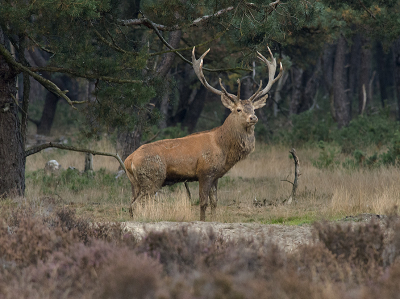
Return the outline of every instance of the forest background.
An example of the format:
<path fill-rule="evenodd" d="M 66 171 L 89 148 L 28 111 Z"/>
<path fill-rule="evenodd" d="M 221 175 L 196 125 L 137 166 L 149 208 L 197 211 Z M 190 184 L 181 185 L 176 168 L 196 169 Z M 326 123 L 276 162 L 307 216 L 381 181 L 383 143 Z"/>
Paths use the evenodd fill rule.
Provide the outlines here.
<path fill-rule="evenodd" d="M 41 185 L 41 195 L 58 194 L 59 178 L 47 179 L 43 171 L 42 160 L 67 155 L 65 151 L 38 154 L 38 143 L 59 140 L 65 145 L 118 152 L 123 160 L 141 144 L 164 138 L 175 138 L 221 125 L 229 111 L 222 106 L 218 97 L 208 92 L 200 83 L 192 70 L 190 56 L 194 45 L 198 56 L 211 47 L 204 69 L 209 82 L 217 88 L 219 76 L 228 90 L 236 93 L 238 78 L 241 82 L 241 96 L 246 99 L 257 89 L 259 80 L 268 81 L 266 67 L 255 60 L 256 50 L 267 55 L 267 45 L 284 67 L 284 74 L 272 89 L 266 107 L 257 111 L 260 122 L 256 125 L 256 136 L 262 150 L 268 147 L 305 149 L 303 160 L 313 168 L 327 170 L 350 170 L 396 169 L 400 156 L 399 113 L 400 97 L 400 22 L 398 16 L 400 5 L 398 1 L 355 0 L 351 1 L 256 1 L 252 2 L 238 1 L 49 1 L 3 1 L 0 10 L 0 149 L 0 163 L 3 169 L 0 178 L 0 193 L 3 199 L 10 195 L 24 195 L 26 174 L 33 186 Z M 68 179 L 67 190 L 81 190 L 82 174 L 75 174 L 74 180 Z M 27 157 L 38 163 L 26 170 Z M 64 176 L 71 175 L 66 168 Z"/>

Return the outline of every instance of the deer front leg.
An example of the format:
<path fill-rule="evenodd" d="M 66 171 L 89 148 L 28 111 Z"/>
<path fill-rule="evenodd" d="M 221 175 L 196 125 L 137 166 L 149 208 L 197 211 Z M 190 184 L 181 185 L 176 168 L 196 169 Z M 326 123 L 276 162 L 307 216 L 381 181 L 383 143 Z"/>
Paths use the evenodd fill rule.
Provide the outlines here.
<path fill-rule="evenodd" d="M 212 180 L 208 179 L 204 180 L 199 180 L 199 189 L 200 209 L 200 221 L 205 221 L 205 216 L 206 210 L 208 206 L 208 199 L 210 191 L 212 184 Z"/>
<path fill-rule="evenodd" d="M 218 200 L 217 195 L 217 191 L 218 179 L 216 179 L 211 186 L 209 194 L 211 209 L 211 215 L 212 221 L 215 221 L 215 214 Z"/>

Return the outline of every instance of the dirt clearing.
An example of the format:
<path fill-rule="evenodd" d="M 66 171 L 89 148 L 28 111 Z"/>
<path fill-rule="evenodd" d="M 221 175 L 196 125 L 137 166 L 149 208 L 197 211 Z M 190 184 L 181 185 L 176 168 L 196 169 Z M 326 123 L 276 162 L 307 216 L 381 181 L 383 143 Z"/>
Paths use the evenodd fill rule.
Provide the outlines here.
<path fill-rule="evenodd" d="M 312 242 L 312 225 L 291 226 L 272 224 L 267 225 L 259 224 L 235 223 L 228 223 L 206 222 L 194 221 L 196 222 L 164 222 L 150 223 L 126 222 L 126 229 L 134 234 L 137 238 L 142 239 L 148 232 L 152 231 L 177 230 L 186 227 L 190 231 L 195 231 L 205 235 L 209 233 L 211 229 L 218 235 L 224 239 L 236 241 L 241 238 L 252 239 L 256 240 L 263 239 L 269 240 L 288 252 L 295 250 L 299 245 Z"/>

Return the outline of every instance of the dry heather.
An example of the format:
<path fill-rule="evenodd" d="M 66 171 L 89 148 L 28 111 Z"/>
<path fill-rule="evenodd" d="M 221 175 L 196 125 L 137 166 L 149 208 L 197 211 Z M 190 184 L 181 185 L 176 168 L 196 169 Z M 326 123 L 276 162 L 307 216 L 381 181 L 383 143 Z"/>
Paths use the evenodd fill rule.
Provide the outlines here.
<path fill-rule="evenodd" d="M 210 229 L 206 236 L 184 227 L 173 231 L 150 232 L 145 239 L 137 240 L 123 229 L 123 225 L 113 224 L 94 225 L 79 217 L 71 209 L 57 209 L 42 216 L 36 206 L 20 202 L 20 207 L 3 212 L 0 230 L 0 298 L 302 298 L 397 298 L 400 290 L 398 281 L 400 273 L 400 223 L 398 217 L 389 217 L 386 223 L 380 225 L 373 221 L 354 227 L 350 224 L 342 226 L 321 222 L 314 226 L 315 234 L 321 241 L 300 246 L 298 251 L 286 252 L 267 239 L 255 240 L 246 236 L 234 242 L 223 238 Z"/>
<path fill-rule="evenodd" d="M 335 219 L 362 213 L 384 214 L 400 204 L 400 185 L 396 182 L 400 174 L 400 168 L 394 167 L 371 169 L 347 170 L 340 167 L 329 170 L 316 169 L 311 163 L 319 154 L 315 149 L 305 148 L 297 150 L 301 165 L 297 202 L 290 205 L 281 204 L 290 194 L 292 186 L 286 180 L 293 181 L 294 165 L 289 153 L 289 148 L 258 144 L 255 152 L 232 168 L 219 182 L 218 192 L 219 200 L 216 221 L 224 222 L 292 223 L 296 224 L 324 219 Z M 87 215 L 93 219 L 125 221 L 130 219 L 127 209 L 129 205 L 131 193 L 129 180 L 125 177 L 114 181 L 113 176 L 117 172 L 118 164 L 113 158 L 94 156 L 94 170 L 105 169 L 104 173 L 111 178 L 106 182 L 102 181 L 102 176 L 98 174 L 81 187 L 78 179 L 72 183 L 70 178 L 34 180 L 28 177 L 26 194 L 29 199 L 39 202 L 46 199 L 77 208 L 78 213 Z M 198 219 L 198 183 L 189 183 L 193 201 L 189 202 L 183 183 L 170 187 L 164 187 L 155 198 L 144 200 L 135 213 L 134 220 L 145 221 L 193 221 Z M 27 157 L 27 173 L 43 168 L 46 161 L 56 159 L 65 168 L 72 165 L 82 171 L 84 162 L 84 154 L 54 150 Z M 95 149 L 114 152 L 112 146 L 103 141 L 93 146 Z"/>

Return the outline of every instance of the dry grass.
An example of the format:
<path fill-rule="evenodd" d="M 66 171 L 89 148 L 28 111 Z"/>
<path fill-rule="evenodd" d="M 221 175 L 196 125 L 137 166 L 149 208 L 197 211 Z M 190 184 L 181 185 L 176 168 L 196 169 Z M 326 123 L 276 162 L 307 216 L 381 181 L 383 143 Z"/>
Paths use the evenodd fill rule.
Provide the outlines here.
<path fill-rule="evenodd" d="M 191 204 L 188 200 L 186 192 L 182 189 L 184 188 L 180 188 L 173 193 L 169 192 L 166 193 L 162 192 L 158 192 L 156 196 L 152 198 L 148 198 L 145 202 L 139 203 L 138 202 L 135 206 L 134 218 L 138 221 L 192 221 L 196 219 Z"/>
<path fill-rule="evenodd" d="M 335 219 L 362 213 L 370 213 L 383 214 L 400 204 L 400 186 L 397 182 L 400 172 L 399 168 L 393 167 L 369 170 L 365 169 L 351 171 L 340 168 L 329 170 L 321 170 L 314 167 L 311 162 L 318 157 L 318 150 L 307 148 L 297 150 L 301 166 L 297 203 L 289 205 L 281 204 L 290 194 L 292 186 L 286 180 L 293 181 L 294 166 L 289 154 L 289 148 L 259 144 L 256 151 L 247 159 L 239 163 L 220 180 L 218 190 L 219 203 L 216 220 L 220 222 L 242 222 L 287 223 L 297 224 L 323 219 Z M 53 197 L 64 204 L 76 207 L 78 213 L 99 220 L 129 220 L 128 209 L 130 198 L 130 184 L 124 176 L 124 183 L 120 186 L 112 188 L 108 185 L 88 187 L 76 192 L 54 188 Z M 198 183 L 189 183 L 194 203 L 189 203 L 183 184 L 165 188 L 154 198 L 137 205 L 134 220 L 143 221 L 194 221 L 199 219 L 198 194 Z M 66 168 L 71 165 L 82 171 L 85 155 L 78 153 L 54 150 L 27 157 L 27 172 L 43 168 L 47 160 L 55 159 Z M 118 164 L 113 158 L 95 156 L 94 167 L 96 171 L 103 168 L 112 173 L 117 172 Z M 28 179 L 26 196 L 30 199 L 39 200 L 45 198 L 40 184 L 30 184 Z M 91 148 L 98 150 L 115 152 L 111 144 L 101 140 Z M 263 205 L 257 207 L 253 204 L 255 199 Z"/>

